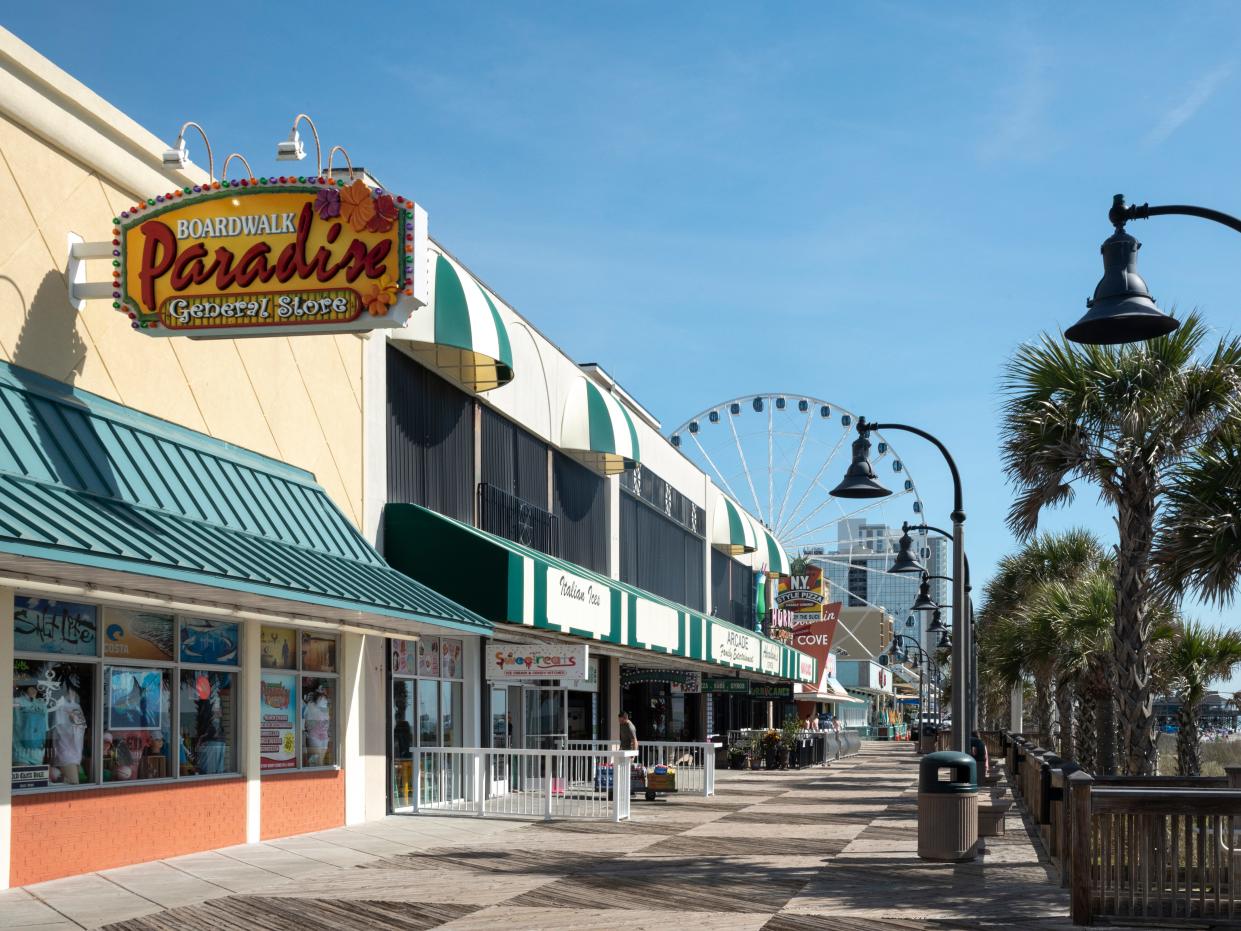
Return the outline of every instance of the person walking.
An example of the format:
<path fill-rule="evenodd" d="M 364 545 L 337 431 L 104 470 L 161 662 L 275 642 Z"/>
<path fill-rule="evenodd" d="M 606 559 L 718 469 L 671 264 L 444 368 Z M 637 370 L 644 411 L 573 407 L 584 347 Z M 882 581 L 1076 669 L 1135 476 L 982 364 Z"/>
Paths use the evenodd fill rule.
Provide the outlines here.
<path fill-rule="evenodd" d="M 618 715 L 619 725 L 619 741 L 621 750 L 638 750 L 638 738 L 636 733 L 636 729 L 627 712 L 622 710 Z"/>

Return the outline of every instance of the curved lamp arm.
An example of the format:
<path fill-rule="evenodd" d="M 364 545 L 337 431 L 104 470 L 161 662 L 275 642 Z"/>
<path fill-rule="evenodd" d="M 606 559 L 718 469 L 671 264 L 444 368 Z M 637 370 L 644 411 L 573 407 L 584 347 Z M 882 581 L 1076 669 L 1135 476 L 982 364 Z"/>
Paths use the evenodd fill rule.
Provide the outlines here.
<path fill-rule="evenodd" d="M 1114 198 L 1108 217 L 1117 230 L 1122 229 L 1129 220 L 1149 218 L 1153 216 L 1174 215 L 1191 216 L 1213 221 L 1241 233 L 1241 219 L 1213 209 L 1190 205 L 1157 205 L 1152 207 L 1147 202 L 1140 205 L 1126 205 L 1124 195 L 1118 193 Z"/>
<path fill-rule="evenodd" d="M 239 159 L 245 168 L 247 178 L 253 178 L 254 174 L 246 158 L 239 153 L 235 152 L 229 154 L 225 160 L 222 168 L 221 177 L 221 181 L 227 180 L 227 173 L 229 165 L 233 159 Z"/>
<path fill-rule="evenodd" d="M 292 125 L 292 131 L 296 132 L 298 125 L 304 119 L 310 126 L 316 149 L 316 176 L 322 175 L 323 171 L 323 166 L 322 151 L 319 136 L 317 132 L 317 128 L 310 116 L 304 113 L 299 113 L 295 118 Z"/>
<path fill-rule="evenodd" d="M 210 142 L 204 129 L 197 123 L 193 121 L 187 121 L 181 128 L 177 137 L 178 140 L 183 140 L 185 131 L 190 128 L 196 129 L 202 138 L 207 152 L 209 180 L 214 182 L 215 178 L 214 173 L 214 161 Z"/>

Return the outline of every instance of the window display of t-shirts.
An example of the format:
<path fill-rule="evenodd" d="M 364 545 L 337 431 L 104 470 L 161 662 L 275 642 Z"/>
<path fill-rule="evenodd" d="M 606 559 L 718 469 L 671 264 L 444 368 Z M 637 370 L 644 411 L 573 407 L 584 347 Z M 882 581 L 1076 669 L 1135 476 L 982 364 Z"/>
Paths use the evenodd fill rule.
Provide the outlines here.
<path fill-rule="evenodd" d="M 13 789 L 42 788 L 52 785 L 75 785 L 92 780 L 91 723 L 95 668 L 91 664 L 33 660 L 19 658 L 14 660 L 13 735 Z"/>

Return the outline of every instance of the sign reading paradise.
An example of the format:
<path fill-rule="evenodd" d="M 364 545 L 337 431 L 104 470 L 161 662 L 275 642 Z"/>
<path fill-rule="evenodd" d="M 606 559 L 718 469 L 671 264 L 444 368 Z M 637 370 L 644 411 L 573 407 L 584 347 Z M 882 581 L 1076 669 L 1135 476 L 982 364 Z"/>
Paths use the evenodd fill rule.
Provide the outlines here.
<path fill-rule="evenodd" d="M 425 261 L 426 213 L 411 201 L 355 180 L 351 183 L 322 178 L 282 177 L 223 181 L 183 188 L 123 210 L 114 222 L 113 307 L 129 315 L 134 328 L 148 335 L 202 338 L 344 332 L 405 325 L 411 313 L 426 302 Z"/>

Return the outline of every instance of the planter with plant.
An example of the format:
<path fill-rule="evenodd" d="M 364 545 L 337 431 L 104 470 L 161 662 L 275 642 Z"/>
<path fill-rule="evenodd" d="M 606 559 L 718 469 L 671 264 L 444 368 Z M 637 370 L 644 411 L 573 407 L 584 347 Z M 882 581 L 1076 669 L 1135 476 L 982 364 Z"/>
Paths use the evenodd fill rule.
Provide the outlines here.
<path fill-rule="evenodd" d="M 734 744 L 728 748 L 728 761 L 730 769 L 739 770 L 745 768 L 747 753 L 745 747 L 738 744 Z"/>
<path fill-rule="evenodd" d="M 784 721 L 780 733 L 780 748 L 779 752 L 780 762 L 780 768 L 788 768 L 791 754 L 797 743 L 797 737 L 801 727 L 801 721 L 794 715 L 788 715 Z"/>
<path fill-rule="evenodd" d="M 781 732 L 773 728 L 769 728 L 763 734 L 761 739 L 763 756 L 767 769 L 771 770 L 778 769 L 781 744 Z"/>

